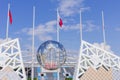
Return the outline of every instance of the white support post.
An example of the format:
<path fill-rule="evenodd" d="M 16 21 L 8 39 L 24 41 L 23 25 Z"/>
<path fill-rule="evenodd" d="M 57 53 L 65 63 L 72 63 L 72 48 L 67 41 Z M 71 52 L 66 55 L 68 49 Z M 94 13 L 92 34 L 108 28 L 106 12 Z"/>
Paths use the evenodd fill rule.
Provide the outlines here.
<path fill-rule="evenodd" d="M 8 41 L 9 28 L 9 13 L 10 7 L 10 3 L 8 3 L 8 10 L 7 17 L 7 21 L 6 34 L 6 40 Z"/>
<path fill-rule="evenodd" d="M 104 20 L 104 14 L 102 10 L 102 20 L 103 32 L 103 36 L 104 46 L 106 43 L 105 31 Z"/>
<path fill-rule="evenodd" d="M 33 7 L 33 31 L 32 44 L 32 75 L 31 76 L 32 80 L 34 80 L 34 34 L 35 22 L 35 7 Z"/>
<path fill-rule="evenodd" d="M 59 26 L 58 21 L 59 23 L 59 17 L 60 17 L 58 12 L 58 8 L 57 10 L 57 40 L 59 43 Z M 60 77 L 59 73 L 59 69 L 57 72 L 57 80 L 61 79 L 60 78 L 59 75 Z"/>
<path fill-rule="evenodd" d="M 80 8 L 80 37 L 82 43 L 82 12 Z"/>
<path fill-rule="evenodd" d="M 80 61 L 80 60 L 82 52 L 82 45 L 83 47 L 82 40 L 82 10 L 80 8 L 80 37 L 81 43 L 79 53 L 77 64 L 74 74 L 74 80 L 79 80 L 78 78 L 80 63 L 79 65 Z"/>
<path fill-rule="evenodd" d="M 57 11 L 57 40 L 59 43 L 59 17 L 58 8 Z"/>

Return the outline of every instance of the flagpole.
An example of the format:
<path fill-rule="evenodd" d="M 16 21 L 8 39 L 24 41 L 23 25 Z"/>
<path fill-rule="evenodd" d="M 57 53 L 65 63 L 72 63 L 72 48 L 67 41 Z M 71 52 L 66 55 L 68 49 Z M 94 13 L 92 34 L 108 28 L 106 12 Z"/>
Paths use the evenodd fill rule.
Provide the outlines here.
<path fill-rule="evenodd" d="M 106 40 L 105 33 L 104 21 L 104 14 L 102 10 L 102 20 L 103 32 L 103 36 L 104 46 L 106 44 Z"/>
<path fill-rule="evenodd" d="M 35 22 L 35 7 L 33 5 L 33 30 L 32 43 L 32 75 L 31 76 L 32 80 L 34 80 L 34 34 Z"/>
<path fill-rule="evenodd" d="M 80 8 L 80 39 L 82 43 L 82 12 Z"/>
<path fill-rule="evenodd" d="M 7 21 L 6 34 L 6 39 L 8 42 L 8 38 L 9 30 L 8 32 L 9 28 L 9 13 L 10 7 L 10 3 L 8 3 L 8 10 L 7 17 Z"/>
<path fill-rule="evenodd" d="M 74 73 L 74 77 L 73 80 L 78 80 L 79 67 L 80 60 L 81 58 L 80 59 L 81 55 L 82 42 L 82 9 L 80 9 L 80 41 L 81 41 L 79 53 L 78 58 L 76 69 Z"/>
<path fill-rule="evenodd" d="M 59 17 L 58 8 L 57 9 L 57 40 L 59 43 L 59 23 L 58 25 L 59 21 Z M 59 70 L 57 70 L 57 80 L 59 80 L 60 79 Z"/>
<path fill-rule="evenodd" d="M 57 10 L 57 40 L 59 43 L 59 23 L 58 25 L 59 20 L 59 16 L 58 9 Z"/>

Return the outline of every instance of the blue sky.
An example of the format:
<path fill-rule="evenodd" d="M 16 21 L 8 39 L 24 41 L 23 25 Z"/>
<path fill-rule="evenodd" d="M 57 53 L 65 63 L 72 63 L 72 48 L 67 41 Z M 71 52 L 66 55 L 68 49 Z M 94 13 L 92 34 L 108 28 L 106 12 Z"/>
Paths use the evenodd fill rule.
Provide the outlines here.
<path fill-rule="evenodd" d="M 102 33 L 102 29 L 101 12 L 103 9 L 104 13 L 105 21 L 106 39 L 107 45 L 109 45 L 114 53 L 118 55 L 120 55 L 120 21 L 120 7 L 119 9 L 120 5 L 119 6 L 120 1 L 118 0 L 112 1 L 114 0 L 28 0 L 0 0 L 0 41 L 3 41 L 5 38 L 6 31 L 7 15 L 7 11 L 8 3 L 12 4 L 11 5 L 10 9 L 12 13 L 13 20 L 13 24 L 9 26 L 9 38 L 13 39 L 15 38 L 19 38 L 22 50 L 26 50 L 31 48 L 32 28 L 32 9 L 34 5 L 36 7 L 35 36 L 35 45 L 36 49 L 38 48 L 40 44 L 49 39 L 56 40 L 56 20 L 57 18 L 56 9 L 59 8 L 59 13 L 64 23 L 63 28 L 60 29 L 60 41 L 64 46 L 67 50 L 75 51 L 79 51 L 80 43 L 79 20 L 80 19 L 79 12 L 80 8 L 83 8 L 82 16 L 83 32 L 83 40 L 87 41 L 91 43 L 101 43 L 103 42 Z"/>

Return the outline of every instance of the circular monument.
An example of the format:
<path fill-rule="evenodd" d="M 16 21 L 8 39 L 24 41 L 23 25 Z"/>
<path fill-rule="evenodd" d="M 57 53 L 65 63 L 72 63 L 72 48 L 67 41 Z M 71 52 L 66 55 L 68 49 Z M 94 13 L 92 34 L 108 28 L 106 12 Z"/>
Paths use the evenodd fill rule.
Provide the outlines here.
<path fill-rule="evenodd" d="M 42 43 L 38 49 L 37 54 L 37 59 L 40 65 L 44 68 L 48 70 L 55 70 L 59 68 L 61 67 L 59 66 L 61 66 L 65 63 L 66 59 L 66 51 L 62 44 L 61 44 L 58 42 L 51 40 L 49 40 L 47 41 L 43 43 Z"/>

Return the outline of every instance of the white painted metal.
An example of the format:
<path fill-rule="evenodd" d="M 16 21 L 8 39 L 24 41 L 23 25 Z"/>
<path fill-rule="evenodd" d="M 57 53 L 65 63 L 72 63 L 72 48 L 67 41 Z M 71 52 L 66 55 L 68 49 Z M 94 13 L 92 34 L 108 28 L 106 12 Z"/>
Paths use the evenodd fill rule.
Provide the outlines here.
<path fill-rule="evenodd" d="M 85 73 L 85 72 L 90 66 L 94 68 L 95 69 L 100 68 L 98 67 L 103 66 L 107 69 L 111 68 L 117 70 L 119 70 L 120 68 L 120 57 L 117 56 L 112 53 L 109 52 L 104 50 L 105 49 L 102 49 L 91 44 L 87 42 L 82 40 L 81 45 L 79 57 L 77 66 L 76 67 L 74 75 L 74 80 L 80 80 L 78 77 Z"/>
<path fill-rule="evenodd" d="M 59 17 L 60 19 L 59 13 L 57 8 L 57 40 L 59 43 Z"/>
<path fill-rule="evenodd" d="M 55 70 L 48 70 L 44 68 L 41 66 L 41 72 L 46 73 L 51 73 L 56 72 L 60 72 L 60 68 Z"/>
<path fill-rule="evenodd" d="M 102 20 L 103 32 L 103 39 L 105 45 L 106 43 L 105 31 L 104 20 L 104 14 L 102 10 Z"/>
<path fill-rule="evenodd" d="M 59 28 L 59 22 L 60 16 L 58 11 L 58 7 L 57 10 L 57 39 L 58 43 L 60 40 L 59 35 L 60 37 Z M 57 71 L 57 77 L 58 75 L 57 80 L 60 80 L 59 73 L 59 71 Z"/>
<path fill-rule="evenodd" d="M 82 10 L 80 8 L 80 39 L 82 42 Z"/>
<path fill-rule="evenodd" d="M 67 71 L 65 67 L 61 68 L 63 69 L 63 74 L 66 78 L 66 74 L 69 74 L 70 77 L 72 75 Z"/>
<path fill-rule="evenodd" d="M 31 76 L 32 80 L 34 80 L 34 34 L 35 22 L 35 7 L 33 7 L 33 31 L 32 35 L 33 33 L 32 38 L 32 71 Z"/>
<path fill-rule="evenodd" d="M 0 62 L 0 67 L 2 67 L 2 69 L 0 71 L 4 70 L 7 66 L 8 66 L 14 70 L 15 70 L 15 71 L 17 74 L 18 75 L 21 77 L 21 80 L 26 80 L 26 76 L 24 67 L 23 62 L 21 51 L 19 41 L 18 39 L 15 39 L 4 43 L 0 45 L 0 52 L 1 56 L 0 57 L 1 59 L 0 60 L 4 59 L 4 60 Z"/>
<path fill-rule="evenodd" d="M 9 28 L 9 13 L 10 7 L 10 3 L 8 3 L 8 8 L 7 17 L 7 21 L 6 34 L 6 40 L 8 40 L 8 34 L 9 30 L 8 32 Z"/>

